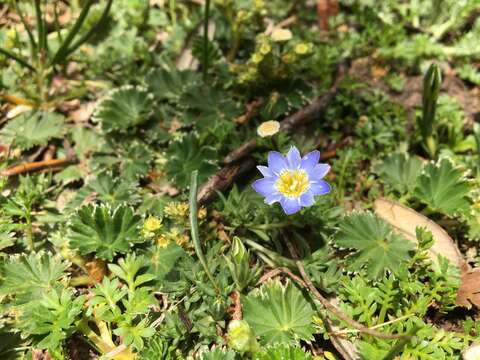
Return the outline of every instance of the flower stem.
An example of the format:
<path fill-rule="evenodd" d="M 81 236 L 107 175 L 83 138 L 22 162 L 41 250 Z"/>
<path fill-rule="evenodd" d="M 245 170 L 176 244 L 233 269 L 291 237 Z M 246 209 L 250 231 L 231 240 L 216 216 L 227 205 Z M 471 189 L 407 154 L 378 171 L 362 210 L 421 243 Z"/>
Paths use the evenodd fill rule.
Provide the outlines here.
<path fill-rule="evenodd" d="M 206 0 L 205 3 L 204 25 L 203 44 L 203 78 L 205 82 L 207 78 L 208 68 L 208 29 L 210 13 L 210 0 Z"/>
<path fill-rule="evenodd" d="M 202 265 L 207 276 L 217 292 L 220 293 L 220 290 L 208 268 L 204 254 L 202 248 L 199 235 L 198 220 L 197 187 L 198 189 L 198 171 L 194 170 L 191 174 L 191 181 L 189 202 L 190 212 L 190 223 L 192 240 L 194 245 L 195 251 Z"/>

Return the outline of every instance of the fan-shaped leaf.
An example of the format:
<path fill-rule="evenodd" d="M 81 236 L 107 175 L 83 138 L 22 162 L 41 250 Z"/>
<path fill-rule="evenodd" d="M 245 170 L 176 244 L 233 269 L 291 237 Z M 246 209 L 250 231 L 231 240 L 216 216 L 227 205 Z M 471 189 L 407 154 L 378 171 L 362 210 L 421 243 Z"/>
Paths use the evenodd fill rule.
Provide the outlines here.
<path fill-rule="evenodd" d="M 94 115 L 94 119 L 101 124 L 103 131 L 108 132 L 114 132 L 125 133 L 130 129 L 143 123 L 148 120 L 152 112 L 153 100 L 153 95 L 148 93 L 146 89 L 141 87 L 125 86 L 111 91 L 98 105 Z"/>
<path fill-rule="evenodd" d="M 410 259 L 410 252 L 414 247 L 412 243 L 399 234 L 394 233 L 390 225 L 370 213 L 364 212 L 357 212 L 349 215 L 344 218 L 340 224 L 340 230 L 335 239 L 335 245 L 346 248 L 353 249 L 356 251 L 349 257 L 354 261 L 349 264 L 350 269 L 357 271 L 362 268 L 366 268 L 368 277 L 375 279 L 382 275 L 386 269 L 396 273 L 401 263 Z"/>
<path fill-rule="evenodd" d="M 377 171 L 381 177 L 383 179 L 396 190 L 401 193 L 405 193 L 408 191 L 413 191 L 416 181 L 422 170 L 422 161 L 417 157 L 411 157 L 407 154 L 403 153 L 396 153 L 387 157 L 377 169 Z"/>
<path fill-rule="evenodd" d="M 295 344 L 300 340 L 309 341 L 313 339 L 314 328 L 312 322 L 312 318 L 315 312 L 312 306 L 304 297 L 301 291 L 295 287 L 290 282 L 283 286 L 280 282 L 272 281 L 262 286 L 260 289 L 255 289 L 246 297 L 242 299 L 244 313 L 244 317 L 254 331 L 256 335 L 260 336 L 260 342 L 264 344 L 271 343 L 282 343 Z"/>
<path fill-rule="evenodd" d="M 111 261 L 116 253 L 127 253 L 131 246 L 135 243 L 143 241 L 137 231 L 141 221 L 140 216 L 135 215 L 132 208 L 122 205 L 119 206 L 113 210 L 110 206 L 103 205 L 101 206 L 88 205 L 83 207 L 73 216 L 69 229 L 69 237 L 72 247 L 78 249 L 81 254 L 86 254 L 95 253 L 96 257 Z"/>
<path fill-rule="evenodd" d="M 470 189 L 468 182 L 463 179 L 463 173 L 458 169 L 454 168 L 451 162 L 444 158 L 440 163 L 429 163 L 425 168 L 423 174 L 419 177 L 415 191 L 415 195 L 421 200 L 435 209 L 448 215 L 453 215 L 468 211 L 470 204 L 468 196 Z"/>

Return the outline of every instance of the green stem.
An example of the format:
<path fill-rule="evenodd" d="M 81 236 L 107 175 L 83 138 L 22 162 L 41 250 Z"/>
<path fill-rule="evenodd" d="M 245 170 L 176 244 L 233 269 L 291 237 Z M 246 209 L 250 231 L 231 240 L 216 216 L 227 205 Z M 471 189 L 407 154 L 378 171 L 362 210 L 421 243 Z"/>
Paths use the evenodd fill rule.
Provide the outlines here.
<path fill-rule="evenodd" d="M 0 47 L 0 54 L 2 54 L 11 59 L 17 62 L 21 65 L 29 69 L 33 72 L 36 72 L 36 69 L 24 59 L 10 51 Z"/>
<path fill-rule="evenodd" d="M 68 54 L 68 50 L 73 40 L 80 30 L 88 14 L 90 9 L 93 4 L 93 0 L 87 0 L 87 1 L 75 23 L 72 28 L 67 35 L 65 40 L 57 51 L 52 60 L 50 64 L 52 66 L 64 60 L 67 54 Z"/>
<path fill-rule="evenodd" d="M 98 22 L 82 37 L 78 40 L 69 48 L 68 49 L 65 54 L 65 57 L 67 57 L 74 52 L 82 45 L 90 39 L 97 31 L 100 26 L 105 22 L 110 11 L 113 0 L 108 0 L 108 1 Z"/>
<path fill-rule="evenodd" d="M 15 9 L 20 18 L 21 21 L 28 35 L 31 47 L 31 52 L 32 58 L 36 57 L 36 49 L 37 45 L 32 32 L 29 25 L 26 21 L 22 11 L 21 10 L 18 4 L 18 0 L 15 0 L 14 3 Z"/>
<path fill-rule="evenodd" d="M 204 23 L 203 50 L 203 78 L 205 82 L 207 78 L 208 68 L 208 30 L 210 11 L 210 0 L 206 0 L 205 5 Z"/>
<path fill-rule="evenodd" d="M 40 0 L 35 0 L 35 8 L 37 27 L 38 44 L 40 52 L 41 51 L 46 50 L 46 32 L 45 23 L 43 18 L 40 4 Z"/>
<path fill-rule="evenodd" d="M 205 271 L 207 276 L 214 287 L 219 294 L 220 290 L 208 268 L 204 254 L 202 248 L 199 235 L 198 220 L 197 187 L 198 189 L 198 170 L 196 170 L 191 173 L 191 181 L 189 202 L 190 212 L 190 223 L 192 240 L 194 245 L 195 251 Z"/>
<path fill-rule="evenodd" d="M 279 265 L 284 266 L 290 267 L 294 267 L 296 263 L 292 260 L 284 257 L 280 255 L 276 252 L 272 250 L 266 248 L 252 240 L 248 239 L 244 239 L 245 243 L 255 250 L 260 252 L 268 256 L 268 257 Z"/>
<path fill-rule="evenodd" d="M 26 232 L 27 240 L 29 248 L 30 251 L 33 252 L 35 251 L 35 247 L 33 239 L 33 233 L 31 219 L 31 214 L 29 209 L 26 209 L 25 213 L 26 225 Z"/>
<path fill-rule="evenodd" d="M 169 3 L 169 10 L 172 23 L 172 26 L 175 27 L 176 25 L 176 0 L 170 0 Z"/>

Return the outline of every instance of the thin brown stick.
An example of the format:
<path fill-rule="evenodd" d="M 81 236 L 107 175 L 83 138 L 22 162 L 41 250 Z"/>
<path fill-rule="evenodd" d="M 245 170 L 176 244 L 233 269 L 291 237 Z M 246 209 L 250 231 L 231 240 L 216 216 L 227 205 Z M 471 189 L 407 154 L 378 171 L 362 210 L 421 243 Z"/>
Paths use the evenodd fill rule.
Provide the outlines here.
<path fill-rule="evenodd" d="M 231 300 L 232 298 L 233 304 L 231 314 L 233 320 L 242 320 L 242 309 L 240 299 L 240 294 L 235 289 L 230 295 Z"/>
<path fill-rule="evenodd" d="M 44 169 L 55 170 L 67 165 L 74 163 L 77 160 L 67 157 L 65 158 L 48 160 L 33 162 L 26 163 L 11 167 L 0 171 L 0 176 L 5 176 L 7 177 L 25 173 L 30 172 L 44 170 Z"/>
<path fill-rule="evenodd" d="M 362 333 L 368 334 L 379 338 L 388 339 L 410 339 L 412 336 L 399 334 L 386 334 L 367 327 L 354 320 L 330 303 L 316 288 L 306 272 L 302 262 L 299 260 L 298 255 L 293 245 L 289 239 L 285 236 L 285 240 L 292 257 L 293 257 L 303 279 L 311 293 L 318 299 L 325 309 L 329 311 L 337 317 Z"/>
<path fill-rule="evenodd" d="M 307 289 L 307 286 L 303 280 L 301 278 L 294 274 L 288 269 L 284 267 L 279 267 L 281 268 L 276 268 L 263 275 L 258 281 L 256 285 L 258 285 L 257 286 L 278 275 L 283 273 L 289 276 L 303 287 Z"/>

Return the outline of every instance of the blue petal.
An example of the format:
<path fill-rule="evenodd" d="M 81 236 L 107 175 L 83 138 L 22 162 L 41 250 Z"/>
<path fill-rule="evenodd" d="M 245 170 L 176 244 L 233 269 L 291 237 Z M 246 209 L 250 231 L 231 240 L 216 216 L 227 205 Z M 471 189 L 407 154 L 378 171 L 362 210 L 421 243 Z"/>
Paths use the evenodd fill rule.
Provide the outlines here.
<path fill-rule="evenodd" d="M 301 206 L 298 198 L 294 198 L 282 197 L 283 198 L 279 201 L 286 215 L 290 215 L 297 212 L 301 209 Z"/>
<path fill-rule="evenodd" d="M 264 177 L 273 177 L 276 175 L 266 166 L 257 166 L 257 168 L 261 173 Z"/>
<path fill-rule="evenodd" d="M 268 196 L 270 194 L 275 193 L 278 191 L 275 187 L 275 181 L 274 181 L 269 178 L 265 178 L 257 180 L 252 184 L 253 189 L 258 193 L 264 196 Z"/>
<path fill-rule="evenodd" d="M 301 161 L 302 160 L 300 154 L 299 150 L 294 146 L 291 146 L 291 147 L 286 156 L 288 164 L 290 169 L 297 169 L 300 167 Z"/>
<path fill-rule="evenodd" d="M 301 161 L 301 168 L 308 172 L 312 170 L 317 165 L 320 158 L 320 153 L 318 150 L 314 150 L 303 157 Z"/>
<path fill-rule="evenodd" d="M 310 183 L 309 192 L 310 192 L 314 195 L 323 195 L 329 193 L 331 190 L 331 186 L 325 181 L 321 180 L 319 181 L 315 181 Z"/>
<path fill-rule="evenodd" d="M 282 196 L 281 194 L 277 192 L 277 193 L 270 194 L 265 197 L 265 203 L 269 205 L 273 205 L 272 204 L 281 200 Z"/>
<path fill-rule="evenodd" d="M 314 196 L 310 190 L 306 190 L 300 197 L 300 205 L 306 207 L 311 206 L 315 203 Z"/>
<path fill-rule="evenodd" d="M 328 173 L 330 169 L 330 165 L 322 163 L 321 164 L 317 164 L 312 170 L 308 171 L 307 172 L 308 176 L 311 181 L 316 181 L 321 179 Z"/>
<path fill-rule="evenodd" d="M 287 162 L 284 156 L 278 152 L 274 151 L 272 151 L 268 153 L 268 164 L 269 168 L 274 174 L 279 175 L 282 171 L 288 167 Z"/>

